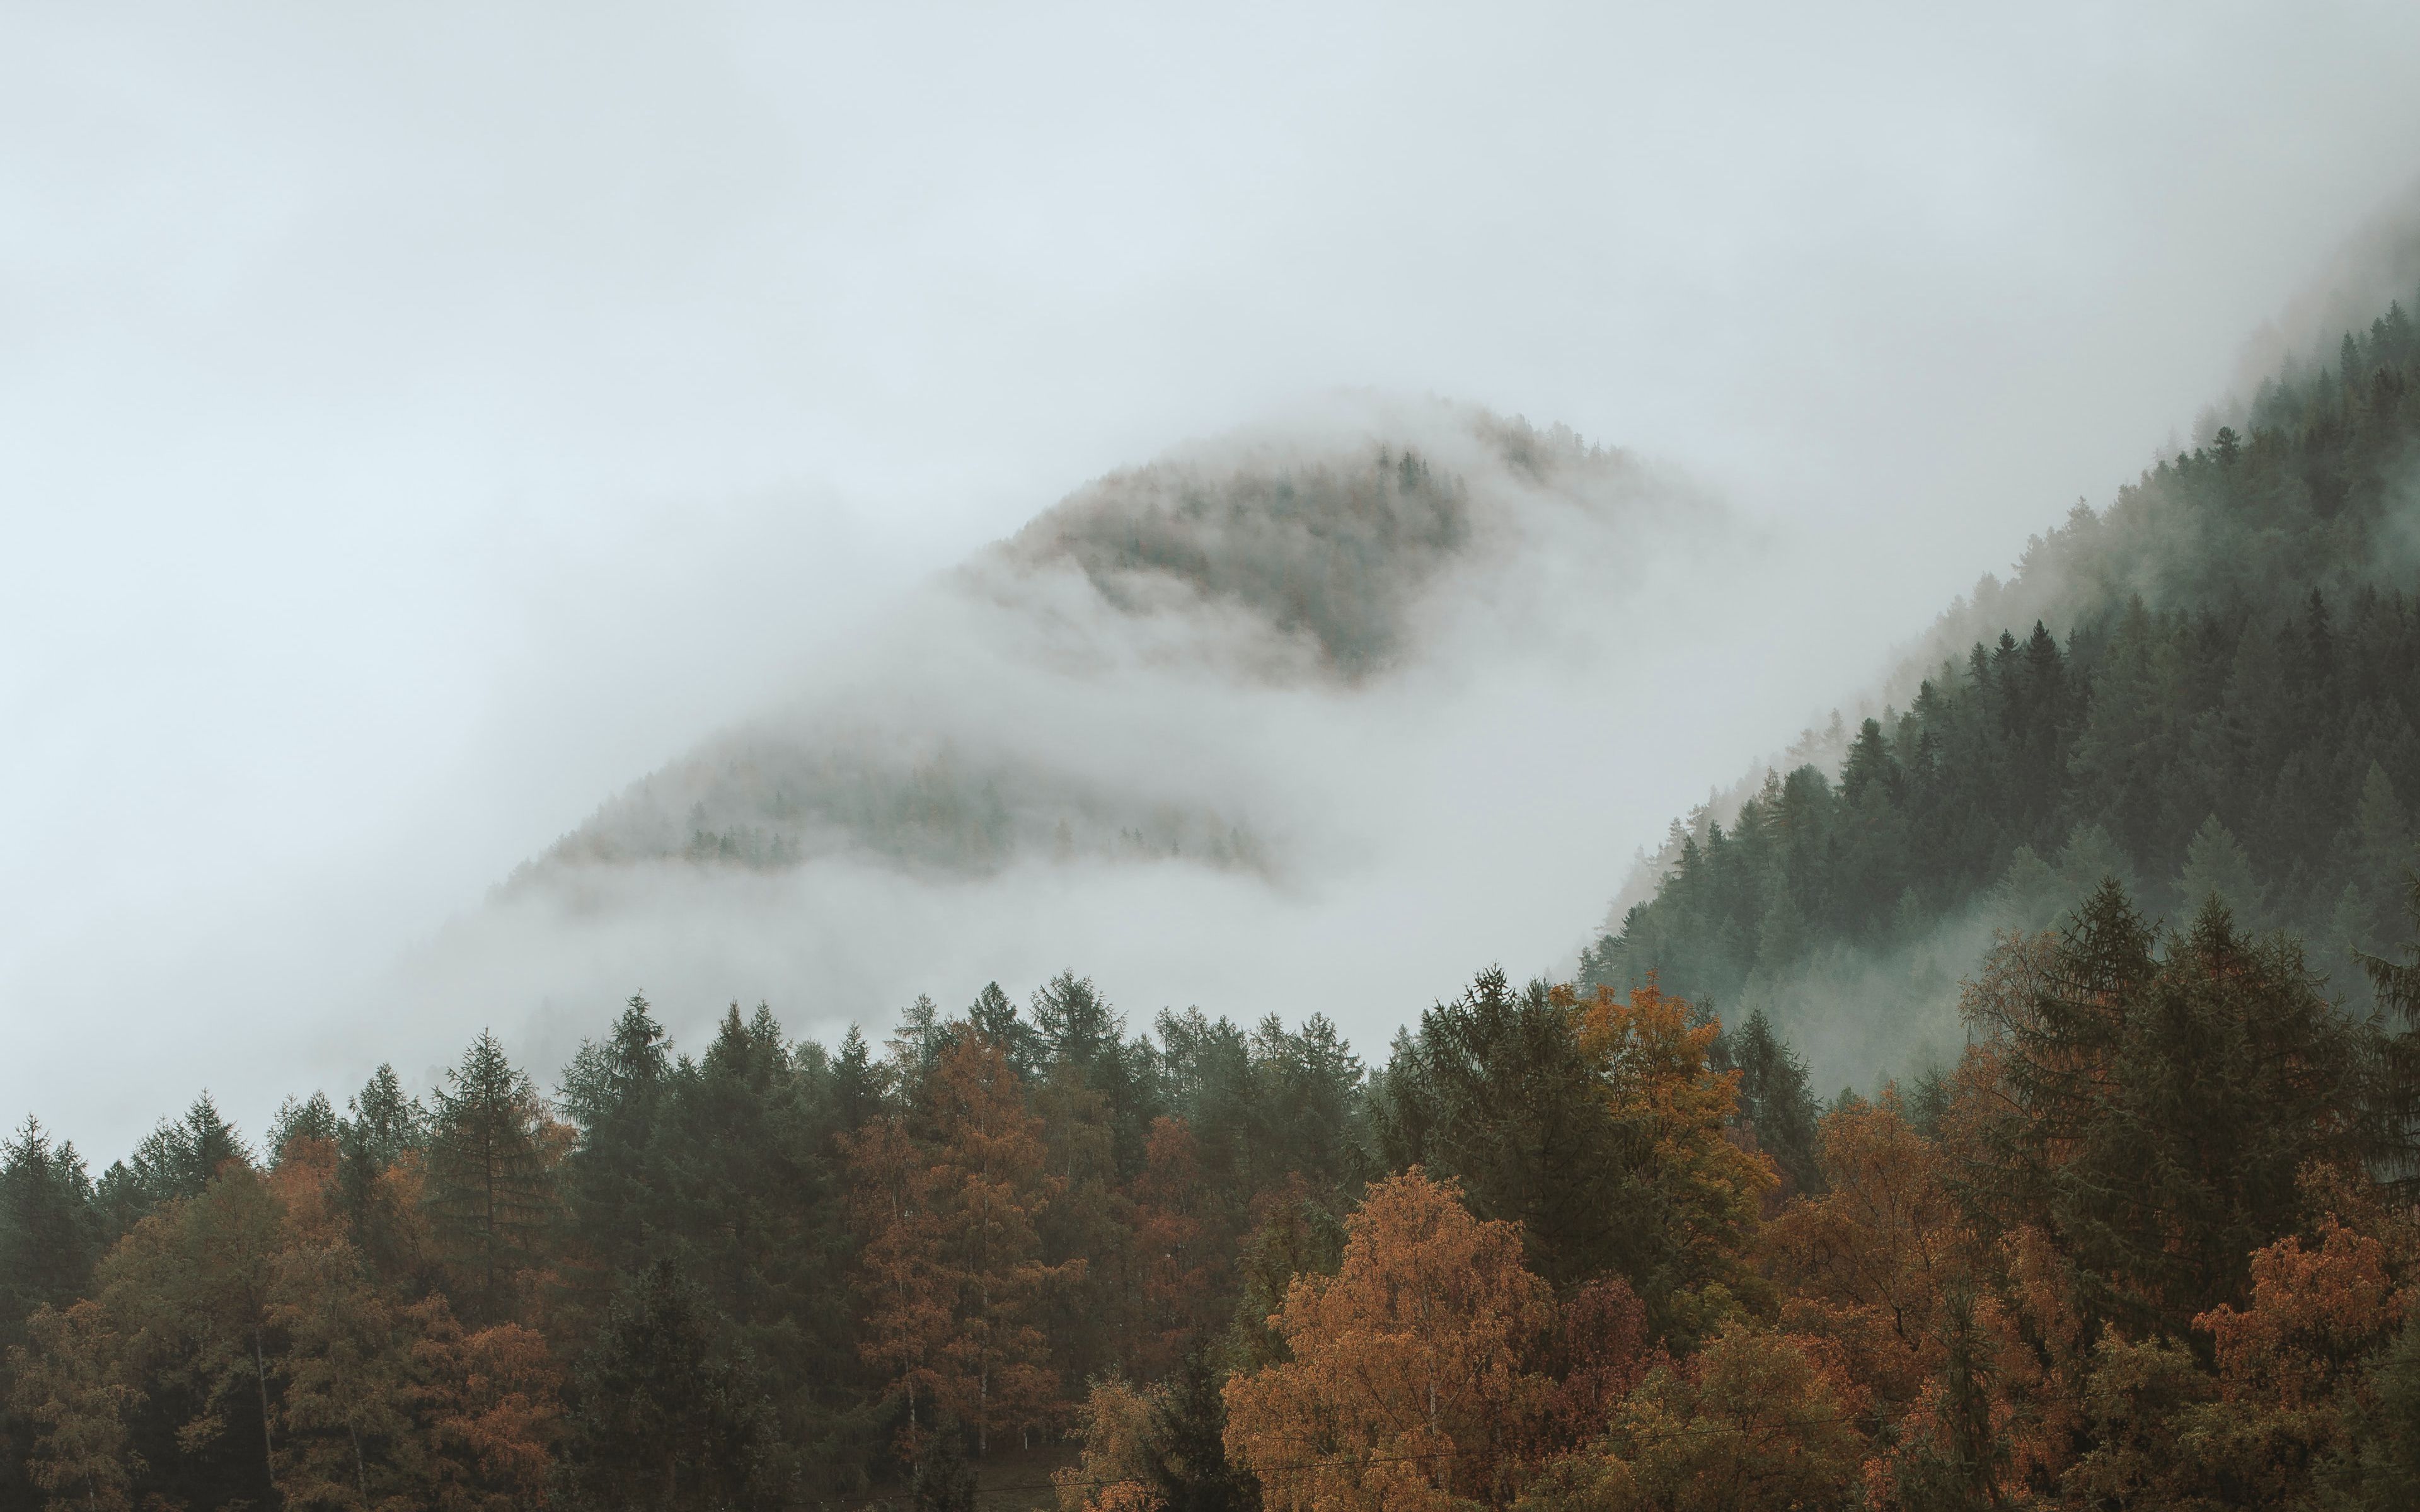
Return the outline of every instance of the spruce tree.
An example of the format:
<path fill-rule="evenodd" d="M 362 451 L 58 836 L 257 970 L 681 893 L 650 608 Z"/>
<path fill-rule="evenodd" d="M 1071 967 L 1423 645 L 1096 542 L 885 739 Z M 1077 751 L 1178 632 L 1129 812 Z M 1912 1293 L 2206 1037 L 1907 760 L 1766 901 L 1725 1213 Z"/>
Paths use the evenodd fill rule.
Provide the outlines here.
<path fill-rule="evenodd" d="M 2184 1336 L 2197 1313 L 2239 1296 L 2251 1252 L 2292 1229 L 2300 1214 L 2299 1179 L 2317 1165 L 2359 1168 L 2380 1153 L 2367 1106 L 2370 1055 L 2363 1031 L 2322 997 L 2291 940 L 2246 941 L 2221 903 L 2206 903 L 2188 932 L 2155 953 L 2151 933 L 2113 881 L 2088 900 L 2031 993 L 1980 1025 L 1998 1040 L 2006 1110 L 1986 1131 L 1992 1158 L 1968 1175 L 2002 1221 L 2039 1224 L 2068 1258 L 2091 1316 Z"/>
<path fill-rule="evenodd" d="M 1529 1268 L 1556 1284 L 1568 1286 L 1606 1269 L 1622 1257 L 1633 1199 L 1623 1174 L 1636 1158 L 1615 1123 L 1595 1069 L 1580 1050 L 1575 1010 L 1553 1002 L 1543 980 L 1515 990 L 1499 968 L 1490 967 L 1457 999 L 1424 1011 L 1418 1037 L 1388 1069 L 1388 1092 L 1397 1120 L 1416 1119 L 1422 1130 L 1420 1157 L 1436 1174 L 1459 1179 L 1474 1213 L 1521 1223 Z"/>
<path fill-rule="evenodd" d="M 457 1298 L 466 1315 L 484 1322 L 512 1316 L 519 1274 L 535 1261 L 554 1216 L 552 1164 L 547 1145 L 550 1120 L 530 1076 L 513 1067 L 493 1034 L 483 1030 L 446 1076 L 447 1086 L 436 1090 L 427 1157 L 427 1198 L 447 1259 L 462 1280 Z"/>
<path fill-rule="evenodd" d="M 566 1193 L 578 1227 L 597 1254 L 616 1269 L 636 1269 L 647 1252 L 644 1208 L 647 1199 L 649 1146 L 665 1093 L 671 1065 L 669 1045 L 644 995 L 632 995 L 604 1041 L 582 1041 L 563 1076 L 560 1104 L 582 1136 L 564 1171 Z"/>
<path fill-rule="evenodd" d="M 772 1439 L 773 1415 L 752 1360 L 724 1347 L 701 1299 L 670 1260 L 651 1264 L 614 1302 L 577 1373 L 578 1410 L 571 1420 L 567 1476 L 582 1504 L 594 1507 L 708 1512 L 754 1503 L 768 1489 L 758 1482 Z"/>
<path fill-rule="evenodd" d="M 180 1119 L 163 1121 L 124 1162 L 114 1162 L 98 1183 L 97 1199 L 106 1238 L 113 1242 L 159 1206 L 175 1199 L 198 1196 L 223 1167 L 232 1163 L 248 1166 L 253 1157 L 236 1129 L 221 1114 L 209 1093 L 204 1091 Z"/>
<path fill-rule="evenodd" d="M 1001 1047 L 1011 1067 L 1021 1079 L 1031 1080 L 1038 1071 L 1043 1052 L 1042 1038 L 1032 1024 L 1024 1019 L 997 981 L 987 982 L 968 1010 L 967 1017 L 975 1031 L 992 1039 Z"/>
<path fill-rule="evenodd" d="M 1740 1073 L 1740 1117 L 1754 1131 L 1759 1147 L 1772 1158 L 1787 1182 L 1786 1193 L 1812 1195 L 1823 1189 L 1820 1159 L 1819 1112 L 1804 1063 L 1776 1032 L 1761 1008 L 1751 1012 L 1737 1034 L 1726 1038 L 1723 1048 L 1731 1067 Z"/>
<path fill-rule="evenodd" d="M 284 1161 L 288 1144 L 297 1138 L 334 1142 L 339 1134 L 339 1120 L 325 1092 L 315 1091 L 306 1099 L 286 1098 L 271 1121 L 264 1149 L 273 1165 Z"/>
<path fill-rule="evenodd" d="M 2204 821 L 2188 846 L 2184 866 L 2176 883 L 2183 909 L 2195 912 L 2212 896 L 2224 903 L 2242 928 L 2258 929 L 2266 914 L 2266 889 L 2256 881 L 2249 856 L 2233 835 L 2213 814 Z"/>
<path fill-rule="evenodd" d="M 381 1063 L 359 1092 L 350 1099 L 339 1139 L 346 1150 L 375 1170 L 384 1170 L 405 1152 L 425 1147 L 429 1117 L 422 1103 L 404 1089 L 391 1064 Z"/>
<path fill-rule="evenodd" d="M 1204 1349 L 1189 1350 L 1154 1406 L 1142 1456 L 1149 1484 L 1167 1512 L 1261 1512 L 1261 1498 L 1258 1479 L 1228 1459 L 1224 1441 L 1226 1415 L 1220 1380 Z"/>
<path fill-rule="evenodd" d="M 101 1235 L 93 1185 L 72 1144 L 57 1142 L 29 1115 L 11 1138 L 0 1145 L 0 1357 L 22 1341 L 23 1321 L 39 1305 L 65 1306 L 84 1289 L 99 1253 Z"/>

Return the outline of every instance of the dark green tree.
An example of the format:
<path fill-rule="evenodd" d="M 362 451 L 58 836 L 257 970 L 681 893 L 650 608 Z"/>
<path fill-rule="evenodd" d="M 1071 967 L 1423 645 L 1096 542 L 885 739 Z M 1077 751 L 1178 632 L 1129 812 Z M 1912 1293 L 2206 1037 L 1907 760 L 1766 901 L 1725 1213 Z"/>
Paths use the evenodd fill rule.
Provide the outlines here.
<path fill-rule="evenodd" d="M 2362 1028 L 2321 995 L 2291 940 L 2246 941 L 2222 903 L 2211 903 L 2164 949 L 2114 880 L 2097 890 L 2064 935 L 2043 980 L 2014 1001 L 1978 999 L 1978 1026 L 1998 1041 L 2007 1110 L 1988 1130 L 1990 1158 L 1967 1180 L 2000 1220 L 2039 1223 L 2069 1260 L 2086 1306 L 2100 1317 L 2183 1337 L 2198 1312 L 2240 1297 L 2251 1252 L 2293 1230 L 2300 1214 L 2298 1178 L 2316 1165 L 2358 1168 L 2378 1152 L 2362 1108 L 2371 1051 Z"/>
<path fill-rule="evenodd" d="M 287 1098 L 273 1116 L 264 1148 L 272 1165 L 283 1161 L 289 1142 L 299 1138 L 334 1142 L 339 1137 L 339 1120 L 325 1092 L 315 1091 L 306 1099 Z"/>
<path fill-rule="evenodd" d="M 669 1041 L 643 995 L 634 995 L 603 1041 L 583 1041 L 563 1076 L 559 1104 L 580 1133 L 580 1142 L 566 1162 L 563 1188 L 573 1216 L 592 1253 L 613 1269 L 637 1268 L 648 1251 L 645 1211 L 650 1187 L 649 1147 L 663 1102 L 672 1066 Z"/>
<path fill-rule="evenodd" d="M 1559 1286 L 1568 1286 L 1617 1264 L 1623 1257 L 1630 1202 L 1624 1176 L 1638 1158 L 1613 1119 L 1603 1087 L 1580 1049 L 1574 1011 L 1552 1001 L 1543 980 L 1514 990 L 1499 967 L 1482 971 L 1460 998 L 1424 1011 L 1419 1034 L 1397 1056 L 1385 1082 L 1395 1148 L 1384 1150 L 1389 1166 L 1420 1165 L 1461 1180 L 1473 1211 L 1483 1217 L 1519 1222 L 1530 1269 Z"/>
<path fill-rule="evenodd" d="M 1738 1031 L 1718 1041 L 1724 1062 L 1739 1072 L 1739 1116 L 1755 1134 L 1759 1147 L 1772 1158 L 1786 1181 L 1785 1194 L 1817 1194 L 1823 1189 L 1820 1159 L 1819 1111 L 1804 1063 L 1776 1032 L 1762 1009 L 1752 1011 Z"/>
<path fill-rule="evenodd" d="M 651 1264 L 616 1298 L 577 1373 L 566 1475 L 580 1505 L 622 1512 L 712 1512 L 745 1506 L 780 1504 L 765 1476 L 764 1452 L 773 1416 L 752 1360 L 719 1339 L 708 1311 L 672 1261 Z"/>
<path fill-rule="evenodd" d="M 203 1092 L 181 1119 L 162 1122 L 125 1161 L 113 1163 L 98 1183 L 97 1199 L 106 1238 L 113 1242 L 160 1205 L 176 1198 L 198 1196 L 222 1166 L 231 1162 L 250 1165 L 253 1157 L 235 1128 L 220 1113 L 209 1092 Z"/>
<path fill-rule="evenodd" d="M 1261 1498 L 1258 1478 L 1228 1459 L 1224 1443 L 1226 1416 L 1221 1380 L 1204 1349 L 1188 1350 L 1154 1408 L 1142 1454 L 1149 1484 L 1168 1512 L 1260 1512 Z"/>
<path fill-rule="evenodd" d="M 461 1279 L 455 1295 L 458 1308 L 474 1320 L 488 1321 L 511 1317 L 516 1310 L 519 1273 L 535 1263 L 556 1221 L 554 1153 L 548 1146 L 551 1121 L 530 1076 L 512 1066 L 493 1033 L 483 1031 L 446 1075 L 447 1087 L 437 1089 L 427 1150 L 427 1196 L 446 1258 Z"/>
<path fill-rule="evenodd" d="M 56 1142 L 30 1115 L 7 1142 L 0 1144 L 0 1356 L 23 1340 L 23 1322 L 39 1305 L 65 1306 L 83 1292 L 100 1252 L 101 1229 L 94 1187 L 72 1143 Z"/>
<path fill-rule="evenodd" d="M 1032 1080 L 1040 1067 L 1044 1052 L 1042 1038 L 1032 1024 L 1027 1022 L 996 981 L 986 983 L 968 1010 L 967 1018 L 972 1027 L 1000 1045 L 1013 1071 L 1023 1080 Z"/>

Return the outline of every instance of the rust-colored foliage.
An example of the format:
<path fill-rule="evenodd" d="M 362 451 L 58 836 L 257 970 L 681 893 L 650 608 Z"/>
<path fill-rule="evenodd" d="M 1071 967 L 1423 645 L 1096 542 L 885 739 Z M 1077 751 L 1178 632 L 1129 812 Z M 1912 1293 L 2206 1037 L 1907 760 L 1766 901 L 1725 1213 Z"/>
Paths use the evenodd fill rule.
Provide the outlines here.
<path fill-rule="evenodd" d="M 1215 1221 L 1193 1133 L 1182 1119 L 1163 1116 L 1155 1121 L 1146 1149 L 1144 1167 L 1131 1182 L 1132 1247 L 1140 1273 L 1142 1328 L 1133 1351 L 1140 1374 L 1154 1378 L 1173 1365 L 1189 1341 L 1203 1335 L 1219 1319 L 1213 1314 L 1214 1299 L 1223 1293 L 1232 1240 Z"/>
<path fill-rule="evenodd" d="M 420 1381 L 414 1401 L 427 1434 L 430 1504 L 447 1512 L 504 1512 L 541 1502 L 552 1467 L 552 1445 L 559 1436 L 561 1371 L 542 1337 L 532 1330 L 511 1322 L 467 1333 L 437 1298 L 411 1308 L 410 1319 L 419 1335 L 412 1351 Z"/>
<path fill-rule="evenodd" d="M 920 1134 L 902 1117 L 876 1120 L 850 1142 L 857 1223 L 865 1240 L 860 1273 L 867 1323 L 863 1354 L 887 1375 L 908 1410 L 903 1450 L 912 1459 L 939 1426 L 934 1410 L 972 1430 L 979 1456 L 997 1433 L 1029 1435 L 1048 1426 L 1058 1406 L 1058 1383 L 1036 1317 L 1043 1290 L 1081 1274 L 1082 1260 L 1045 1265 L 1035 1221 L 1065 1183 L 1048 1174 L 1041 1120 L 1027 1111 L 1016 1076 L 999 1047 L 979 1034 L 955 1035 L 937 1061 L 929 1089 L 928 1129 Z"/>
<path fill-rule="evenodd" d="M 171 1427 L 178 1456 L 215 1453 L 250 1460 L 287 1505 L 488 1512 L 536 1504 L 551 1478 L 562 1372 L 544 1338 L 511 1322 L 466 1334 L 441 1295 L 412 1302 L 365 1261 L 335 1197 L 335 1154 L 323 1141 L 294 1140 L 271 1174 L 231 1162 L 198 1196 L 170 1202 L 137 1225 L 102 1263 L 96 1299 L 35 1318 L 30 1344 L 12 1360 L 15 1408 L 41 1429 L 29 1470 L 64 1505 L 122 1507 L 145 1468 L 133 1451 L 131 1422 L 155 1381 L 191 1411 Z"/>
<path fill-rule="evenodd" d="M 1569 988 L 1557 988 L 1556 1001 L 1577 1008 L 1581 1050 L 1599 1072 L 1617 1122 L 1638 1133 L 1645 1155 L 1637 1173 L 1646 1199 L 1637 1220 L 1656 1227 L 1664 1253 L 1654 1263 L 1663 1273 L 1642 1278 L 1673 1299 L 1668 1322 L 1684 1337 L 1709 1330 L 1739 1302 L 1761 1299 L 1763 1288 L 1747 1259 L 1765 1197 L 1780 1184 L 1771 1159 L 1734 1141 L 1729 1129 L 1738 1110 L 1738 1072 L 1714 1071 L 1710 1055 L 1721 1026 L 1717 1019 L 1692 1026 L 1690 1005 L 1651 982 L 1623 995 L 1601 986 L 1583 998 Z"/>
<path fill-rule="evenodd" d="M 1553 1448 L 1574 1447 L 1590 1443 L 1604 1432 L 1616 1405 L 1636 1388 L 1661 1356 L 1649 1351 L 1645 1308 L 1626 1281 L 1615 1276 L 1598 1276 L 1574 1289 L 1558 1307 L 1553 1340 L 1557 1379 L 1548 1427 Z"/>
<path fill-rule="evenodd" d="M 1463 1502 L 1508 1505 L 1519 1489 L 1522 1450 L 1549 1404 L 1552 1383 L 1528 1369 L 1529 1352 L 1553 1321 L 1546 1286 L 1523 1267 L 1519 1236 L 1513 1226 L 1473 1219 L 1451 1183 L 1436 1182 L 1417 1169 L 1374 1186 L 1347 1225 L 1342 1262 L 1336 1276 L 1304 1275 L 1295 1281 L 1275 1322 L 1294 1358 L 1229 1381 L 1228 1454 L 1259 1475 L 1268 1504 L 1284 1512 L 1398 1512 L 1424 1508 L 1436 1512 Z"/>
<path fill-rule="evenodd" d="M 1827 1188 L 1820 1196 L 1794 1198 L 1764 1230 L 1766 1272 L 1787 1295 L 1782 1315 L 1792 1329 L 1835 1340 L 1858 1383 L 1887 1404 L 1912 1400 L 1941 1356 L 1938 1318 L 1944 1289 L 1959 1272 L 1963 1233 L 1960 1216 L 1944 1185 L 1939 1151 L 1908 1124 L 1895 1090 L 1876 1102 L 1854 1103 L 1825 1115 L 1822 1123 L 1822 1165 Z"/>
<path fill-rule="evenodd" d="M 2291 1410 L 2323 1401 L 2349 1365 L 2364 1355 L 2402 1321 L 2411 1303 L 2389 1276 L 2387 1247 L 2377 1238 L 2352 1232 L 2330 1213 L 2319 1223 L 2312 1246 L 2291 1234 L 2255 1253 L 2251 1262 L 2253 1284 L 2247 1307 L 2241 1310 L 2225 1304 L 2195 1319 L 2214 1340 L 2220 1380 L 2229 1398 L 2267 1402 Z"/>

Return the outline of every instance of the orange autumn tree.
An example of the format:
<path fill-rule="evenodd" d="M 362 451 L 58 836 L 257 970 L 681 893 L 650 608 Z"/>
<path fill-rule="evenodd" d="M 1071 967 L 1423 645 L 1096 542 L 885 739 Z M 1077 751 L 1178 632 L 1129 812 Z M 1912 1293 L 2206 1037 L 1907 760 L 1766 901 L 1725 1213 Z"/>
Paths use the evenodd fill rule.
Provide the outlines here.
<path fill-rule="evenodd" d="M 1852 1103 L 1823 1117 L 1820 1165 L 1827 1186 L 1820 1196 L 1796 1197 L 1768 1225 L 1762 1236 L 1766 1273 L 1785 1292 L 1781 1319 L 1793 1331 L 1832 1339 L 1856 1380 L 1887 1404 L 1912 1400 L 1943 1351 L 1939 1316 L 1945 1290 L 1962 1274 L 1969 1242 L 1962 1216 L 1945 1183 L 1941 1153 L 1908 1123 L 1894 1088 L 1874 1103 Z"/>
<path fill-rule="evenodd" d="M 560 1432 L 562 1368 L 541 1335 L 512 1321 L 466 1331 L 442 1295 L 411 1300 L 408 1289 L 384 1280 L 349 1236 L 338 1186 L 336 1149 L 327 1140 L 290 1141 L 269 1180 L 283 1213 L 282 1238 L 273 1264 L 269 1317 L 285 1341 L 273 1369 L 280 1381 L 277 1489 L 290 1506 L 431 1507 L 441 1512 L 493 1512 L 534 1504 L 551 1481 Z"/>
<path fill-rule="evenodd" d="M 1138 1368 L 1147 1377 L 1160 1375 L 1175 1364 L 1188 1340 L 1205 1335 L 1218 1319 L 1211 1312 L 1216 1299 L 1224 1295 L 1230 1237 L 1218 1231 L 1209 1211 L 1212 1200 L 1200 1163 L 1198 1143 L 1184 1119 L 1162 1116 L 1152 1125 L 1143 1169 L 1130 1184 L 1133 1219 L 1132 1245 L 1140 1272 L 1141 1326 L 1131 1350 Z"/>
<path fill-rule="evenodd" d="M 1652 1242 L 1635 1283 L 1664 1328 L 1685 1337 L 1706 1333 L 1741 1304 L 1761 1301 L 1765 1288 L 1747 1261 L 1763 1200 L 1780 1182 L 1770 1159 L 1732 1142 L 1728 1130 L 1738 1111 L 1739 1073 L 1714 1070 L 1711 1057 L 1720 1021 L 1692 1025 L 1689 1003 L 1663 993 L 1652 980 L 1623 996 L 1602 985 L 1584 997 L 1569 986 L 1555 989 L 1555 1002 L 1577 1010 L 1581 1048 L 1602 1079 L 1612 1113 L 1639 1146 L 1635 1183 L 1641 1209 L 1632 1217 Z"/>
<path fill-rule="evenodd" d="M 1346 1242 L 1338 1274 L 1297 1276 L 1273 1321 L 1292 1358 L 1232 1379 L 1226 1388 L 1228 1454 L 1260 1478 L 1266 1504 L 1280 1512 L 1437 1512 L 1459 1504 L 1508 1506 L 1519 1491 L 1525 1447 L 1550 1401 L 1552 1383 L 1528 1368 L 1529 1354 L 1554 1320 L 1548 1288 L 1524 1268 L 1517 1227 L 1472 1218 L 1452 1183 L 1439 1183 L 1417 1168 L 1373 1187 L 1346 1226 Z"/>
<path fill-rule="evenodd" d="M 1047 1423 L 1057 1406 L 1058 1383 L 1037 1319 L 1045 1290 L 1080 1276 L 1083 1261 L 1046 1265 L 1035 1222 L 1064 1184 L 1047 1174 L 1041 1119 L 1026 1111 L 1017 1077 L 996 1041 L 968 1030 L 952 1036 L 938 1057 L 925 1093 L 921 1130 L 900 1116 L 875 1120 L 849 1142 L 857 1222 L 864 1240 L 860 1285 L 865 1304 L 865 1359 L 886 1372 L 909 1413 L 901 1446 L 913 1458 L 940 1424 L 932 1409 L 972 1432 L 978 1457 L 998 1432 L 1028 1434 Z"/>

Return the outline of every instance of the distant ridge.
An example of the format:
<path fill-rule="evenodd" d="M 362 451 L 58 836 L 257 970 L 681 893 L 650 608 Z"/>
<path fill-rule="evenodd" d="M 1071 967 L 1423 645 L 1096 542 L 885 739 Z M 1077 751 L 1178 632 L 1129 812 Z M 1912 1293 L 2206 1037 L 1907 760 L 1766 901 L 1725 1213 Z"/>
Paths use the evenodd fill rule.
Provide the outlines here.
<path fill-rule="evenodd" d="M 1387 409 L 1355 426 L 1229 437 L 1094 482 L 934 584 L 823 694 L 713 738 L 606 802 L 588 821 L 518 872 L 508 888 L 577 879 L 584 869 L 674 861 L 716 868 L 783 870 L 826 855 L 871 857 L 918 871 L 982 874 L 1019 859 L 1170 860 L 1264 873 L 1283 866 L 1282 841 L 1256 829 L 1254 816 L 1202 795 L 1168 763 L 1089 762 L 1085 747 L 1135 720 L 1130 710 L 1088 699 L 1088 683 L 1113 667 L 1145 667 L 1179 700 L 1206 686 L 1319 690 L 1348 697 L 1420 660 L 1443 599 L 1487 592 L 1490 573 L 1578 533 L 1603 541 L 1719 512 L 1629 455 L 1470 408 L 1433 403 Z M 973 712 L 952 679 L 1018 689 L 1099 729 L 1010 730 Z M 1181 709 L 1157 733 L 1191 749 Z"/>
<path fill-rule="evenodd" d="M 1828 1078 L 1919 1068 L 1955 1054 L 1957 987 L 1994 929 L 2049 926 L 2105 875 L 2118 875 L 2151 913 L 2180 918 L 2215 891 L 2247 922 L 2295 931 L 2339 990 L 2358 988 L 2357 953 L 2381 949 L 2401 924 L 2403 870 L 2413 860 L 2420 763 L 2420 333 L 2399 300 L 2357 328 L 2287 361 L 2191 450 L 2156 463 L 2098 512 L 2079 501 L 2060 525 L 2035 538 L 2008 583 L 1989 578 L 1949 610 L 1874 699 L 1862 724 L 1813 738 L 1734 792 L 1735 809 L 1704 808 L 1680 824 L 1622 912 L 1583 958 L 1588 979 L 1621 986 L 1648 979 L 1734 1016 L 1763 1010 Z"/>

